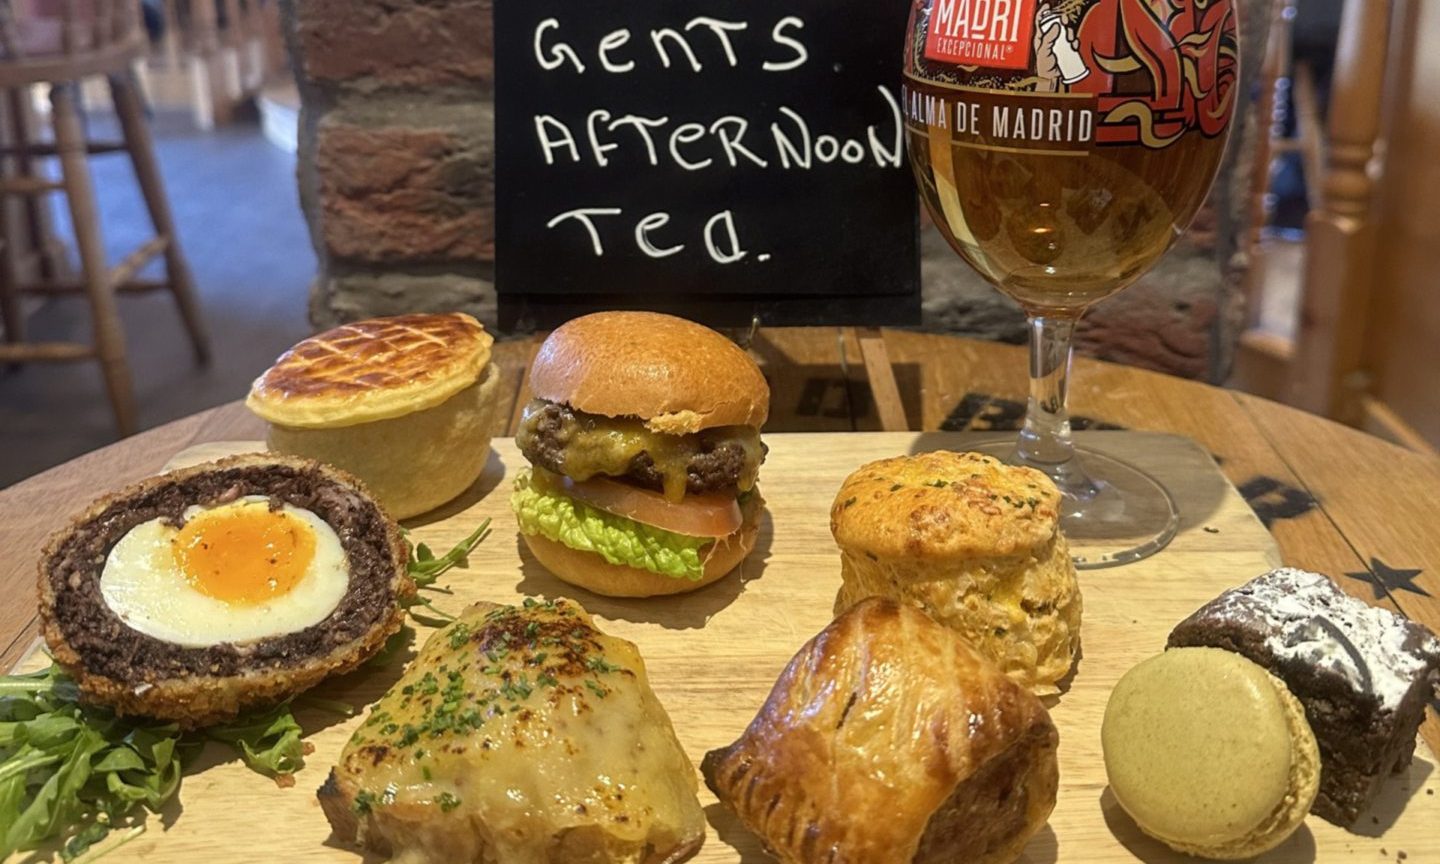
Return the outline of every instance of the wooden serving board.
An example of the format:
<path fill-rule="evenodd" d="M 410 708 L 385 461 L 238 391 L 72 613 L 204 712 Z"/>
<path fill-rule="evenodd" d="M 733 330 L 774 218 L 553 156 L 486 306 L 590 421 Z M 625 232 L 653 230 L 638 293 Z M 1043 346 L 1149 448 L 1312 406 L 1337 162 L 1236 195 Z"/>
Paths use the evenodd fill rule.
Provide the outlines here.
<path fill-rule="evenodd" d="M 605 630 L 637 642 L 684 748 L 697 765 L 707 750 L 729 743 L 743 731 L 794 651 L 829 622 L 839 580 L 839 558 L 828 531 L 828 509 L 842 478 L 864 462 L 907 452 L 964 446 L 986 437 L 951 433 L 767 434 L 771 450 L 760 478 L 769 509 L 756 549 L 735 574 L 694 594 L 647 600 L 611 600 L 568 587 L 540 567 L 519 543 L 507 502 L 510 477 L 525 464 L 510 439 L 495 439 L 493 456 L 481 480 L 463 499 L 411 524 L 413 538 L 443 552 L 486 517 L 494 518 L 492 535 L 470 556 L 469 566 L 441 577 L 453 596 L 433 595 L 438 607 L 456 610 L 477 599 L 515 603 L 523 596 L 576 598 L 594 615 Z M 1061 786 L 1056 811 L 1019 860 L 1031 864 L 1144 861 L 1149 863 L 1193 861 L 1142 835 L 1108 793 L 1099 740 L 1100 721 L 1111 687 L 1134 663 L 1162 650 L 1170 627 L 1213 596 L 1282 562 L 1269 534 L 1205 452 L 1186 438 L 1141 432 L 1093 432 L 1080 434 L 1082 444 L 1126 458 L 1158 476 L 1175 494 L 1182 512 L 1182 529 L 1168 549 L 1140 563 L 1079 574 L 1084 597 L 1083 656 L 1068 692 L 1049 702 L 1060 733 Z M 142 836 L 112 853 L 114 861 L 181 862 L 317 861 L 356 862 L 360 856 L 335 842 L 313 794 L 362 716 L 348 719 L 303 707 L 298 716 L 315 748 L 293 788 L 278 788 L 212 744 L 186 778 L 178 796 Z M 1408 775 L 1390 780 L 1381 803 L 1350 834 L 1312 816 L 1294 837 L 1259 860 L 1266 864 L 1396 860 L 1402 850 L 1411 862 L 1440 861 L 1440 797 L 1435 794 L 1434 756 L 1421 742 Z M 694 862 L 758 864 L 770 860 L 754 837 L 702 785 L 700 793 L 711 831 Z M 365 670 L 318 687 L 315 695 L 363 706 L 373 703 L 400 673 L 398 662 L 387 669 Z M 888 818 L 877 812 L 850 814 L 853 819 Z"/>

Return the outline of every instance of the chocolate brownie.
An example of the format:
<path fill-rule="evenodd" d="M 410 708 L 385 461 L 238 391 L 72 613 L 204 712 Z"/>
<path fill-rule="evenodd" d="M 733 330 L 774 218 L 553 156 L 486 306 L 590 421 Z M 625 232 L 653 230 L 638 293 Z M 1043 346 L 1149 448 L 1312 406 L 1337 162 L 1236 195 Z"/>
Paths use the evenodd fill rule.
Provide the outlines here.
<path fill-rule="evenodd" d="M 1422 625 L 1344 594 L 1327 576 L 1296 569 L 1282 567 L 1218 596 L 1179 624 L 1169 636 L 1168 647 L 1207 646 L 1235 651 L 1279 676 L 1300 701 L 1319 744 L 1322 760 L 1321 786 L 1311 812 L 1346 828 L 1368 809 L 1386 775 L 1402 772 L 1410 764 L 1419 723 L 1440 679 L 1440 641 Z"/>

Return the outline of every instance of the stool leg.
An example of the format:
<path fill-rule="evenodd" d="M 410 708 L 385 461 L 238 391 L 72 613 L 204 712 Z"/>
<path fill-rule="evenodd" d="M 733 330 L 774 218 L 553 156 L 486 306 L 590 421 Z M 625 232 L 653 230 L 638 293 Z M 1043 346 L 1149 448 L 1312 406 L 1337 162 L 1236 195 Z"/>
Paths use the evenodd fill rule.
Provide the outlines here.
<path fill-rule="evenodd" d="M 83 281 L 92 312 L 95 343 L 119 431 L 122 437 L 133 434 L 137 429 L 130 376 L 126 359 L 124 334 L 119 320 L 114 294 L 108 284 L 108 269 L 99 227 L 99 219 L 88 166 L 85 140 L 77 107 L 74 85 L 54 85 L 51 89 L 52 116 L 56 146 L 61 165 L 64 186 L 80 257 Z"/>
<path fill-rule="evenodd" d="M 19 343 L 24 340 L 24 323 L 20 300 L 21 290 L 17 257 L 17 239 L 20 233 L 13 217 L 13 202 L 9 196 L 0 195 L 0 322 L 3 322 L 6 342 Z M 11 140 L 15 139 L 15 120 L 5 105 L 0 103 L 0 111 L 5 114 L 5 128 Z M 17 172 L 8 170 L 6 165 L 5 176 L 19 176 Z M 9 369 L 17 368 L 19 364 L 9 364 Z"/>
<path fill-rule="evenodd" d="M 0 318 L 3 322 L 6 342 L 19 343 L 24 341 L 24 319 L 20 301 L 21 289 L 16 251 L 16 238 L 19 233 L 12 217 L 12 201 L 0 195 Z M 11 364 L 12 368 L 19 364 Z"/>
<path fill-rule="evenodd" d="M 43 209 L 46 205 L 42 196 L 25 196 L 23 204 L 30 242 L 38 254 L 41 281 L 56 281 L 69 276 L 69 267 L 62 248 L 50 230 L 50 221 Z M 24 88 L 10 88 L 6 93 L 12 127 L 12 144 L 16 147 L 15 166 L 18 176 L 39 176 L 33 158 L 26 149 L 34 142 L 31 127 L 31 108 L 28 90 Z"/>
<path fill-rule="evenodd" d="M 125 144 L 157 235 L 170 238 L 165 253 L 168 286 L 174 295 L 183 321 L 191 340 L 197 362 L 204 364 L 209 361 L 209 346 L 190 270 L 181 250 L 161 178 L 154 159 L 152 143 L 131 75 L 129 71 L 110 75 L 109 79 L 113 102 L 121 125 Z"/>

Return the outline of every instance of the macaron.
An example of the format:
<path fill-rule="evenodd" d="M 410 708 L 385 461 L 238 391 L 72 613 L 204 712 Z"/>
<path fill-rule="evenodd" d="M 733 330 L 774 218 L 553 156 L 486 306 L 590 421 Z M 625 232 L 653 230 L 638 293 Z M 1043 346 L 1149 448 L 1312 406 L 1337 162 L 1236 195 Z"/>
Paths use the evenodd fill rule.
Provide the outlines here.
<path fill-rule="evenodd" d="M 1251 858 L 1280 844 L 1300 826 L 1317 793 L 1320 776 L 1319 750 L 1302 706 L 1280 679 L 1238 654 L 1214 648 L 1178 648 L 1143 661 L 1121 677 L 1109 699 L 1102 724 L 1104 762 L 1113 796 L 1143 831 L 1179 851 L 1206 858 L 1227 860 Z"/>

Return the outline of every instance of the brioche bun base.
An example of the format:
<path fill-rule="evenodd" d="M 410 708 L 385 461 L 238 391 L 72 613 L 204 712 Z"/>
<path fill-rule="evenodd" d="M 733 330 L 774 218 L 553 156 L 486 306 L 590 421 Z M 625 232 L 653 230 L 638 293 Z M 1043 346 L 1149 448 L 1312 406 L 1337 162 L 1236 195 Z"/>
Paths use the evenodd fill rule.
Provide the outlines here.
<path fill-rule="evenodd" d="M 735 533 L 716 541 L 718 546 L 706 561 L 701 579 L 695 580 L 672 577 L 625 565 L 612 564 L 598 553 L 577 550 L 539 535 L 520 534 L 537 561 L 558 578 L 565 582 L 603 596 L 636 598 L 679 594 L 696 590 L 719 580 L 736 568 L 754 547 L 758 530 L 758 517 L 749 520 Z"/>

